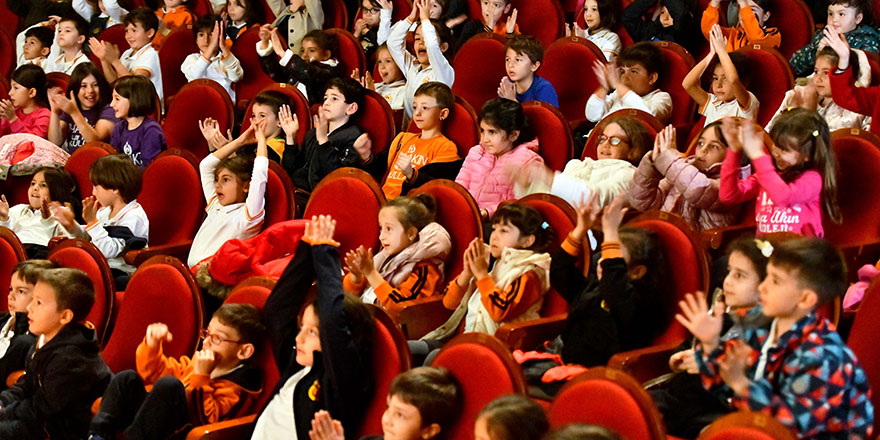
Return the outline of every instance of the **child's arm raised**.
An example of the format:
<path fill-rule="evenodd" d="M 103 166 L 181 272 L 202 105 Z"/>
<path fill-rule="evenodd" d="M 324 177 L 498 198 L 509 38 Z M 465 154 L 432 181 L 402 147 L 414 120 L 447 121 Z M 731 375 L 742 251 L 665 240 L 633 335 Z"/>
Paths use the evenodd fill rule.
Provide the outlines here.
<path fill-rule="evenodd" d="M 719 187 L 719 199 L 723 202 L 729 204 L 738 204 L 756 198 L 760 187 L 755 176 L 750 176 L 744 179 L 741 178 L 740 161 L 743 148 L 743 135 L 740 121 L 732 118 L 724 118 L 722 122 L 722 130 L 724 137 L 728 142 L 728 150 L 722 165 Z"/>
<path fill-rule="evenodd" d="M 709 5 L 703 12 L 701 20 L 701 32 L 708 41 L 710 38 L 710 33 L 713 26 L 719 23 L 719 7 L 722 0 L 711 0 Z"/>
<path fill-rule="evenodd" d="M 745 32 L 748 42 L 753 43 L 758 43 L 770 38 L 775 37 L 775 42 L 764 43 L 773 46 L 778 46 L 781 39 L 779 31 L 773 27 L 769 32 L 764 30 L 748 3 L 748 0 L 737 0 L 740 12 L 739 13 L 742 27 Z"/>
<path fill-rule="evenodd" d="M 670 149 L 675 150 L 675 135 L 674 127 L 670 125 L 659 132 L 655 138 L 653 150 L 645 155 L 640 162 L 627 191 L 627 195 L 630 205 L 638 211 L 647 211 L 661 208 L 668 192 L 662 189 L 660 183 L 664 177 L 655 162 L 663 152 Z"/>
<path fill-rule="evenodd" d="M 267 141 L 264 130 L 267 123 L 265 119 L 257 123 L 254 131 L 257 142 L 256 159 L 255 157 L 248 194 L 246 198 L 246 215 L 248 220 L 257 218 L 264 214 L 266 185 L 268 178 L 268 169 L 269 165 Z"/>
<path fill-rule="evenodd" d="M 415 56 L 410 53 L 406 49 L 406 38 L 409 27 L 414 23 L 418 14 L 418 4 L 414 2 L 412 11 L 407 18 L 398 22 L 392 26 L 386 42 L 390 54 L 406 79 L 409 73 L 409 69 L 415 61 Z"/>
<path fill-rule="evenodd" d="M 682 82 L 682 86 L 691 98 L 698 104 L 698 108 L 701 110 L 708 100 L 709 95 L 706 91 L 702 89 L 700 82 L 702 76 L 716 54 L 716 45 L 710 37 L 709 40 L 709 53 L 696 65 L 688 73 Z M 726 51 L 726 49 L 721 50 Z"/>
<path fill-rule="evenodd" d="M 455 76 L 455 71 L 441 49 L 441 44 L 443 44 L 439 39 L 437 32 L 430 20 L 428 13 L 430 6 L 429 0 L 415 0 L 419 5 L 419 9 L 422 26 L 421 27 L 423 37 L 430 64 L 434 72 L 434 80 L 452 86 Z"/>
<path fill-rule="evenodd" d="M 389 0 L 377 0 L 381 7 L 379 27 L 377 33 L 377 42 L 379 45 L 383 44 L 387 41 L 391 31 L 391 24 L 393 9 L 393 3 Z"/>
<path fill-rule="evenodd" d="M 480 293 L 481 302 L 492 320 L 498 323 L 518 317 L 527 311 L 545 292 L 539 277 L 534 271 L 527 272 L 504 288 L 497 286 L 488 271 L 489 257 L 488 246 L 483 243 L 479 243 L 470 254 L 465 254 Z"/>
<path fill-rule="evenodd" d="M 583 291 L 587 281 L 584 273 L 590 269 L 580 270 L 576 267 L 578 260 L 582 260 L 583 240 L 587 239 L 587 233 L 592 228 L 601 212 L 601 208 L 598 203 L 598 194 L 594 192 L 589 199 L 583 197 L 574 205 L 577 215 L 577 224 L 551 258 L 550 272 L 551 286 L 569 303 L 573 302 Z"/>
<path fill-rule="evenodd" d="M 720 26 L 716 25 L 712 28 L 711 37 L 711 44 L 719 58 L 725 77 L 730 84 L 733 93 L 741 109 L 749 109 L 752 104 L 750 101 L 751 98 L 749 93 L 740 80 L 735 66 L 726 50 L 724 49 L 727 45 L 727 40 L 724 36 Z"/>

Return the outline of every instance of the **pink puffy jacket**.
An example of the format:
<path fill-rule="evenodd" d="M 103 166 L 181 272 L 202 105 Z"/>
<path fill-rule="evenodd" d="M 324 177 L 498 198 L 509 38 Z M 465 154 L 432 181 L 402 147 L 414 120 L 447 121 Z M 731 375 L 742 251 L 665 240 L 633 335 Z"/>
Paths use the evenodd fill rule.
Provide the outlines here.
<path fill-rule="evenodd" d="M 506 200 L 514 199 L 514 182 L 505 174 L 505 169 L 510 168 L 525 169 L 536 164 L 543 164 L 543 160 L 537 153 L 538 141 L 534 140 L 519 145 L 508 152 L 498 157 L 485 152 L 481 145 L 477 145 L 471 148 L 455 181 L 465 187 L 474 198 L 479 208 L 487 210 L 490 216 L 494 213 L 499 203 Z"/>

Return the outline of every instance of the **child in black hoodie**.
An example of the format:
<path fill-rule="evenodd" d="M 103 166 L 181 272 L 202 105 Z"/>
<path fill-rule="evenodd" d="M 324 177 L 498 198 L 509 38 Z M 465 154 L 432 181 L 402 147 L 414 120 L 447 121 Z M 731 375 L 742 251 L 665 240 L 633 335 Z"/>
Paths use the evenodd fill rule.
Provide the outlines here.
<path fill-rule="evenodd" d="M 645 15 L 658 4 L 657 0 L 636 0 L 623 10 L 622 21 L 627 31 L 635 42 L 646 41 L 672 41 L 695 53 L 698 48 L 693 43 L 698 40 L 698 27 L 693 15 L 692 8 L 686 0 L 661 0 L 651 15 Z"/>
<path fill-rule="evenodd" d="M 33 292 L 33 298 L 27 308 L 30 332 L 39 336 L 35 346 L 28 354 L 25 375 L 10 389 L 0 393 L 0 439 L 81 439 L 86 437 L 91 414 L 90 409 L 92 402 L 102 395 L 111 377 L 111 372 L 99 355 L 99 348 L 94 329 L 86 325 L 84 321 L 94 302 L 95 296 L 92 282 L 84 272 L 68 268 L 46 269 L 39 273 Z"/>

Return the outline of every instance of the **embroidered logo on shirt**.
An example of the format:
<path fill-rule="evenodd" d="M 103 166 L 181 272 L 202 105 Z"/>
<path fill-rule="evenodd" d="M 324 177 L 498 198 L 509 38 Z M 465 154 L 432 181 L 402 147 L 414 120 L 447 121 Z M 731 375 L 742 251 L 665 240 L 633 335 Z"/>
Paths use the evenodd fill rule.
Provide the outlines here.
<path fill-rule="evenodd" d="M 318 394 L 320 391 L 320 384 L 317 379 L 316 379 L 311 386 L 308 391 L 308 395 L 311 401 L 318 401 Z"/>

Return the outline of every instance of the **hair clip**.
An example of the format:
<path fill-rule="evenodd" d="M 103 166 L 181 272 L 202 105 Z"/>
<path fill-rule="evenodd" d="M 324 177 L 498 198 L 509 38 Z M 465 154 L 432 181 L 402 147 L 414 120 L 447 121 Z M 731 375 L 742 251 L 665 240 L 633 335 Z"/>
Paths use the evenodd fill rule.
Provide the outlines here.
<path fill-rule="evenodd" d="M 817 130 L 815 130 L 811 133 L 813 137 L 818 137 L 819 135 L 819 131 Z"/>
<path fill-rule="evenodd" d="M 770 258 L 774 250 L 773 245 L 768 241 L 761 240 L 755 239 L 755 243 L 757 247 L 761 252 L 762 255 L 767 258 Z"/>
<path fill-rule="evenodd" d="M 546 230 L 547 229 L 550 227 L 549 223 L 545 221 L 541 224 L 541 228 Z"/>

